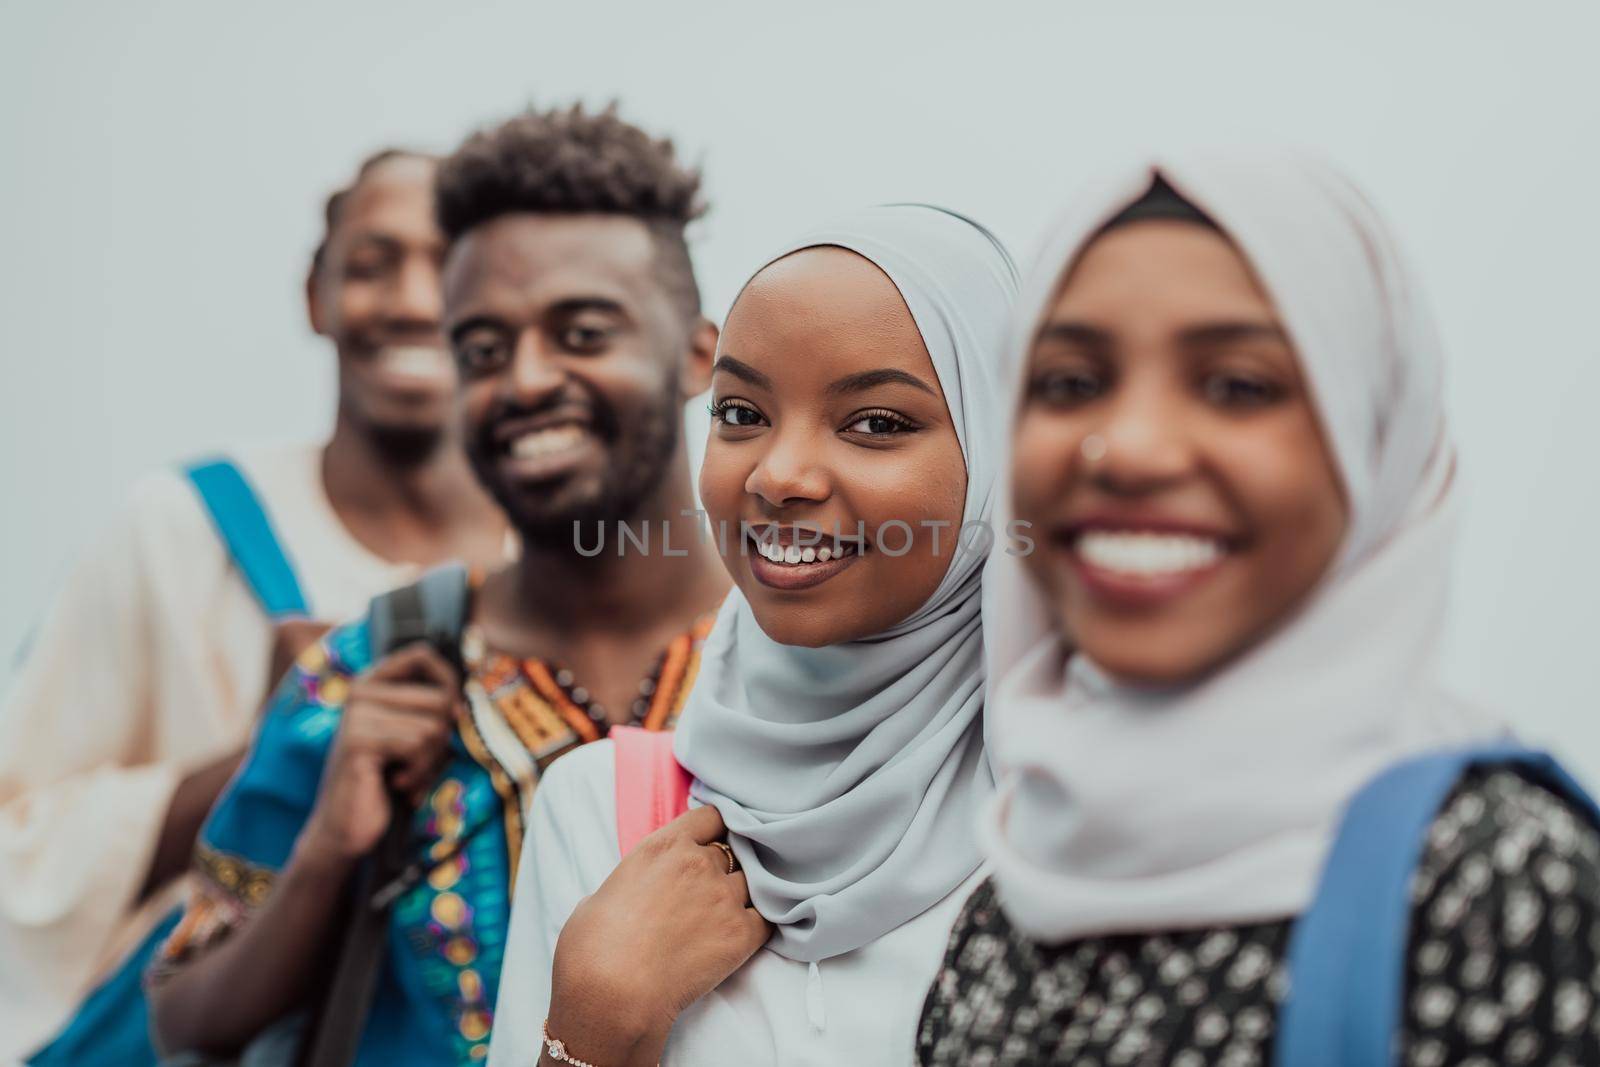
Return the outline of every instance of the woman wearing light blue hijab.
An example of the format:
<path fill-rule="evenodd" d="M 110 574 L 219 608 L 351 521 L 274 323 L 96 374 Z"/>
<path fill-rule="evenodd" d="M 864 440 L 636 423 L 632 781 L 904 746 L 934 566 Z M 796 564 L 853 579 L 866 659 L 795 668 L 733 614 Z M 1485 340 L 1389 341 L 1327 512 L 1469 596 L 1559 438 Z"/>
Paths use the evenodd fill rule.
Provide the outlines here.
<path fill-rule="evenodd" d="M 974 820 L 994 788 L 983 744 L 983 652 L 979 590 L 1001 440 L 997 361 L 1016 288 L 1015 270 L 999 241 L 968 219 L 924 205 L 892 205 L 854 213 L 808 234 L 771 257 L 746 285 L 728 316 L 714 375 L 713 426 L 700 491 L 735 586 L 707 642 L 675 745 L 698 806 L 621 860 L 616 828 L 616 783 L 611 745 L 601 742 L 553 767 L 535 802 L 516 899 L 490 1062 L 494 1067 L 549 1062 L 697 1064 L 795 1062 L 909 1063 L 922 991 L 934 973 L 954 915 L 981 871 Z"/>

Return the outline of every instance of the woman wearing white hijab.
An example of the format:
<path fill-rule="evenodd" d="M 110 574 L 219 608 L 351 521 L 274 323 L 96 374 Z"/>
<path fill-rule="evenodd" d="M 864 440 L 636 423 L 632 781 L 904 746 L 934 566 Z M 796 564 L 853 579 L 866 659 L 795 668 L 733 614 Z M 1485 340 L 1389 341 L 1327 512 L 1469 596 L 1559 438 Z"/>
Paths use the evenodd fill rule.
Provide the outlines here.
<path fill-rule="evenodd" d="M 674 746 L 700 805 L 620 860 L 613 751 L 604 742 L 551 768 L 534 807 L 509 938 L 490 1062 L 497 1067 L 556 1061 L 556 1052 L 594 1064 L 909 1063 L 918 1010 L 956 912 L 979 876 L 976 814 L 993 791 L 981 726 L 984 685 L 979 586 L 1000 447 L 998 361 L 1017 281 L 1009 256 L 988 232 L 958 215 L 922 205 L 891 205 L 850 214 L 786 247 L 751 277 L 729 313 L 714 370 L 713 428 L 701 477 L 701 496 L 736 585 L 707 640 Z"/>
<path fill-rule="evenodd" d="M 986 638 L 991 656 L 990 745 L 999 786 L 982 828 L 994 872 L 964 908 L 923 1015 L 917 1048 L 921 1064 L 1264 1064 L 1287 1055 L 1288 958 L 1296 965 L 1288 1012 L 1323 1012 L 1335 1027 L 1310 1059 L 1297 1044 L 1292 1064 L 1600 1063 L 1594 1007 L 1600 979 L 1600 841 L 1581 804 L 1505 768 L 1477 767 L 1451 779 L 1440 806 L 1425 809 L 1397 888 L 1396 994 L 1377 1006 L 1396 1022 L 1365 1059 L 1340 1046 L 1342 998 L 1310 995 L 1323 976 L 1301 968 L 1296 918 L 1316 915 L 1329 880 L 1368 876 L 1330 847 L 1347 806 L 1373 776 L 1441 746 L 1481 743 L 1502 733 L 1433 688 L 1434 647 L 1445 618 L 1454 512 L 1438 343 L 1417 291 L 1373 207 L 1337 173 L 1297 155 L 1262 153 L 1167 158 L 1119 170 L 1078 202 L 1052 236 L 1024 292 L 1008 374 L 1017 417 L 1001 510 L 1032 524 L 1037 550 L 1024 559 L 996 552 L 986 579 Z M 1376 907 L 1355 914 L 1352 937 L 1381 919 Z"/>

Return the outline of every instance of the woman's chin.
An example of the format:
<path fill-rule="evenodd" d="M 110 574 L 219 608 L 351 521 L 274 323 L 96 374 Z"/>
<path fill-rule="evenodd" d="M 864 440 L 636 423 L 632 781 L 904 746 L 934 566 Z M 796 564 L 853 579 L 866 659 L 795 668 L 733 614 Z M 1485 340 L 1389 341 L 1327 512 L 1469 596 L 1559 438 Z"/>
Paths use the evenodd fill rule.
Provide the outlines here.
<path fill-rule="evenodd" d="M 1207 643 L 1159 638 L 1140 641 L 1099 640 L 1089 637 L 1078 643 L 1076 648 L 1106 674 L 1119 683 L 1136 688 L 1164 689 L 1191 685 L 1201 680 L 1228 658 L 1224 651 L 1207 647 Z"/>
<path fill-rule="evenodd" d="M 809 613 L 789 609 L 764 611 L 752 604 L 756 621 L 766 635 L 776 643 L 788 646 L 816 648 L 839 644 L 863 636 L 852 627 L 841 626 L 838 617 L 816 618 Z"/>
<path fill-rule="evenodd" d="M 832 603 L 806 604 L 777 602 L 771 591 L 758 586 L 743 590 L 756 621 L 766 635 L 776 643 L 789 646 L 817 648 L 840 644 L 868 636 L 886 627 L 875 627 L 859 608 Z"/>

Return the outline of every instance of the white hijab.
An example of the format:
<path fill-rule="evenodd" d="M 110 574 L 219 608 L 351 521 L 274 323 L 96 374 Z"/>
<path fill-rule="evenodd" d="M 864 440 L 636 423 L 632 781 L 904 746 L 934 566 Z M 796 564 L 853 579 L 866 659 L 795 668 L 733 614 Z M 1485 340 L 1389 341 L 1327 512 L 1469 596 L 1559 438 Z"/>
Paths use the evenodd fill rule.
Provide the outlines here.
<path fill-rule="evenodd" d="M 894 929 L 942 899 L 978 867 L 982 854 L 974 831 L 977 811 L 993 793 L 980 724 L 984 690 L 980 595 L 983 553 L 952 553 L 949 567 L 931 598 L 907 619 L 878 636 L 823 648 L 785 647 L 766 636 L 740 593 L 730 594 L 704 647 L 698 676 L 680 721 L 674 751 L 694 777 L 693 798 L 719 808 L 757 909 L 778 927 L 769 947 L 788 958 L 813 963 L 857 948 Z M 813 246 L 841 246 L 872 261 L 894 282 L 912 314 L 938 375 L 967 466 L 963 522 L 989 519 L 1001 450 L 999 361 L 1016 291 L 1016 271 L 1002 246 L 988 232 L 958 215 L 921 205 L 890 205 L 856 212 L 808 234 L 767 261 Z M 953 531 L 943 531 L 941 551 L 947 551 Z"/>
<path fill-rule="evenodd" d="M 1003 908 L 1021 932 L 1053 943 L 1086 936 L 1260 921 L 1292 916 L 1308 905 L 1342 808 L 1362 784 L 1387 765 L 1422 748 L 1494 733 L 1489 722 L 1444 697 L 1432 686 L 1437 641 L 1444 624 L 1455 519 L 1451 487 L 1454 459 L 1442 412 L 1442 357 L 1432 321 L 1383 221 L 1359 191 L 1320 161 L 1284 152 L 1231 152 L 1146 160 L 1115 172 L 1075 203 L 1048 241 L 1023 291 L 1006 373 L 1015 400 L 1031 338 L 1069 266 L 1099 227 L 1141 196 L 1157 173 L 1220 225 L 1247 258 L 1295 346 L 1350 505 L 1349 531 L 1329 572 L 1295 613 L 1257 646 L 1198 685 L 1156 691 L 1121 686 L 1082 656 L 1068 656 L 1018 558 L 995 552 L 986 578 L 985 609 L 991 673 L 990 746 L 1000 788 L 981 825 Z M 1009 487 L 1001 490 L 998 523 L 1009 518 Z"/>

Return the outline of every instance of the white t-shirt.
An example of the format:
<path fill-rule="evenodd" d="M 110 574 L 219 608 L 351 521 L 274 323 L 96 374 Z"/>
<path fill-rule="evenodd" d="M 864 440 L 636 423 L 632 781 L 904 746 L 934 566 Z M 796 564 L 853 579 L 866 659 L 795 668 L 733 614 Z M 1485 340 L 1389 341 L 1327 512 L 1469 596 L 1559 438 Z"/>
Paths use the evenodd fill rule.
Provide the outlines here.
<path fill-rule="evenodd" d="M 858 950 L 822 961 L 813 980 L 808 966 L 763 948 L 734 975 L 679 1016 L 662 1057 L 662 1064 L 698 1067 L 777 1065 L 784 1067 L 836 1067 L 840 1064 L 908 1065 L 913 1062 L 915 1034 L 926 993 L 935 976 L 959 909 L 987 872 L 980 870 L 933 907 L 895 930 Z M 562 757 L 545 775 L 534 798 L 516 887 L 488 1067 L 534 1067 L 542 1050 L 540 1032 L 549 1004 L 551 967 L 558 933 L 580 900 L 596 890 L 621 860 L 617 838 L 613 745 L 601 740 Z M 581 1047 L 570 1052 L 584 1059 Z"/>
<path fill-rule="evenodd" d="M 184 887 L 177 883 L 138 906 L 135 897 L 146 873 L 174 789 L 183 776 L 243 744 L 266 692 L 273 628 L 219 538 L 192 484 L 176 469 L 150 473 L 135 486 L 128 506 L 75 568 L 45 618 L 0 711 L 0 1064 L 10 1064 L 54 1035 L 81 998 L 180 897 Z M 386 562 L 359 544 L 336 516 L 323 488 L 317 444 L 241 454 L 236 459 L 264 503 L 316 617 L 335 622 L 361 615 L 372 596 L 416 579 L 419 566 Z"/>

